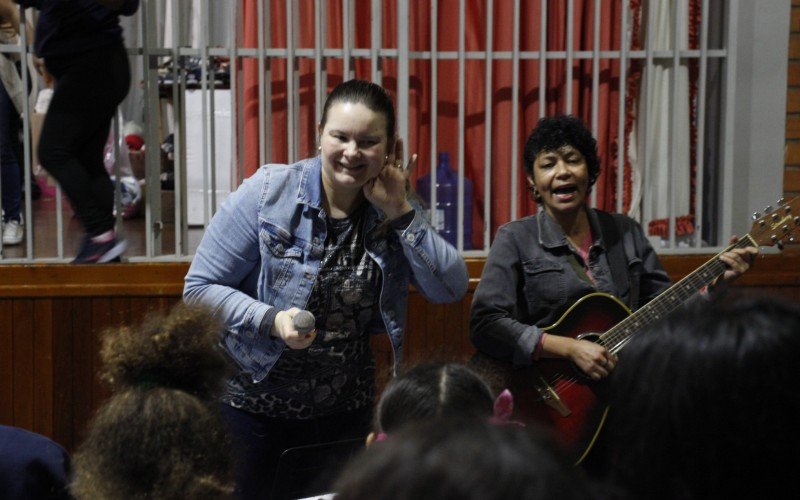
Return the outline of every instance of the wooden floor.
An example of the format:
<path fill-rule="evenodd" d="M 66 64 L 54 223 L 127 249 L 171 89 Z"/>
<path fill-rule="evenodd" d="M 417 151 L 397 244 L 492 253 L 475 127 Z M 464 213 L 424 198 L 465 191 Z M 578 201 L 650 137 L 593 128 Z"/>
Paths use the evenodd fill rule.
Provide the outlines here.
<path fill-rule="evenodd" d="M 68 201 L 63 196 L 61 229 L 62 243 L 59 250 L 58 236 L 59 230 L 56 198 L 52 196 L 43 194 L 41 198 L 32 201 L 32 220 L 25 223 L 26 239 L 19 245 L 3 246 L 0 256 L 0 263 L 18 263 L 24 260 L 48 261 L 57 260 L 71 261 L 77 253 L 83 234 L 83 230 L 79 220 L 75 217 Z M 136 217 L 122 222 L 122 233 L 129 244 L 122 260 L 147 258 L 146 239 L 145 217 L 143 212 Z M 161 247 L 150 256 L 175 256 L 176 260 L 182 260 L 175 248 L 175 229 L 173 223 L 164 223 L 161 233 L 162 237 Z M 203 235 L 203 227 L 190 227 L 184 255 L 193 255 Z M 32 229 L 32 240 L 29 254 L 27 238 Z"/>

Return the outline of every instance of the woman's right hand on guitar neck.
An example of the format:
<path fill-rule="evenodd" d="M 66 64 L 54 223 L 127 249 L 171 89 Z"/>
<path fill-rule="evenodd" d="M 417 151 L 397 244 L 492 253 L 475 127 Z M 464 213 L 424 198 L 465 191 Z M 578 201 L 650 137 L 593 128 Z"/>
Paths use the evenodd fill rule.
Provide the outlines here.
<path fill-rule="evenodd" d="M 600 380 L 608 376 L 615 366 L 617 361 L 617 356 L 611 353 L 603 346 L 594 342 L 551 334 L 546 334 L 542 341 L 542 357 L 556 357 L 567 358 L 588 376 L 594 380 Z"/>

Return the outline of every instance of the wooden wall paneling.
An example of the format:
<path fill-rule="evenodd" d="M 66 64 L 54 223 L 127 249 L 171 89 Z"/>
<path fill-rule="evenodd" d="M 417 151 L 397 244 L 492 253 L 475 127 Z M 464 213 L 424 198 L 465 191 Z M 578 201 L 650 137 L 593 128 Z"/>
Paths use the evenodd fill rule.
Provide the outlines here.
<path fill-rule="evenodd" d="M 469 320 L 471 309 L 471 307 L 474 291 L 470 290 L 461 302 L 462 311 L 462 315 L 464 319 L 463 329 L 460 336 L 461 344 L 461 350 L 460 350 L 463 360 L 467 360 L 475 353 L 475 349 L 473 346 L 469 337 Z"/>
<path fill-rule="evenodd" d="M 71 299 L 52 299 L 53 368 L 54 385 L 53 402 L 53 431 L 52 438 L 67 449 L 71 450 L 75 444 L 74 429 L 74 391 L 76 368 L 74 361 L 75 349 L 73 343 L 73 329 L 71 311 Z"/>
<path fill-rule="evenodd" d="M 176 262 L 174 263 L 155 263 L 107 264 L 87 266 L 62 265 L 58 264 L 0 265 L 0 297 L 101 297 L 126 296 L 180 297 L 183 286 L 183 281 L 188 269 L 188 262 Z"/>
<path fill-rule="evenodd" d="M 68 298 L 64 305 L 65 307 L 64 314 L 71 319 L 69 326 L 72 330 L 73 364 L 73 383 L 72 387 L 73 397 L 73 445 L 77 445 L 85 437 L 84 432 L 94 410 L 92 397 L 96 383 L 94 362 L 97 350 L 93 339 L 91 310 L 92 298 Z"/>
<path fill-rule="evenodd" d="M 403 366 L 407 366 L 409 360 L 418 359 L 425 347 L 427 333 L 426 324 L 426 319 L 428 315 L 428 304 L 421 294 L 414 290 L 409 295 L 407 307 L 406 324 L 406 332 L 409 333 L 404 335 L 403 362 Z"/>
<path fill-rule="evenodd" d="M 14 366 L 13 361 L 14 355 L 13 332 L 13 299 L 0 299 L 0 424 L 7 425 L 13 425 L 14 421 L 13 416 L 13 410 L 14 392 L 13 388 L 14 378 Z"/>
<path fill-rule="evenodd" d="M 54 357 L 53 334 L 52 299 L 34 299 L 33 306 L 33 340 L 34 350 L 33 363 L 35 380 L 34 401 L 34 431 L 47 436 L 53 436 L 53 404 L 54 384 L 53 361 Z"/>
<path fill-rule="evenodd" d="M 93 362 L 92 407 L 95 411 L 110 395 L 110 390 L 102 383 L 100 383 L 98 375 L 102 365 L 100 358 L 100 350 L 102 346 L 102 339 L 106 329 L 115 325 L 112 316 L 111 305 L 112 301 L 108 298 L 95 297 L 91 299 L 91 325 L 93 352 Z"/>
<path fill-rule="evenodd" d="M 442 360 L 444 349 L 442 345 L 445 340 L 448 326 L 446 320 L 446 305 L 428 303 L 421 296 L 421 300 L 426 304 L 426 309 L 424 328 L 422 331 L 421 348 L 419 351 L 419 356 L 412 361 L 416 363 L 425 360 Z"/>
<path fill-rule="evenodd" d="M 13 394 L 13 425 L 19 427 L 32 430 L 35 428 L 34 415 L 34 403 L 35 375 L 34 371 L 33 300 L 27 299 L 14 300 L 12 316 L 13 340 L 14 349 L 13 362 L 14 375 Z"/>
<path fill-rule="evenodd" d="M 129 299 L 130 315 L 130 321 L 129 325 L 134 326 L 139 325 L 143 322 L 145 318 L 152 310 L 151 300 L 144 297 L 132 297 Z"/>
<path fill-rule="evenodd" d="M 166 311 L 179 301 L 186 263 L 169 265 L 138 265 L 98 266 L 85 275 L 73 266 L 0 266 L 0 422 L 44 432 L 70 450 L 80 443 L 92 413 L 108 396 L 108 390 L 100 384 L 96 376 L 99 365 L 100 334 L 105 328 L 124 323 L 135 326 L 152 310 Z M 468 294 L 458 303 L 447 305 L 429 303 L 413 288 L 409 297 L 405 351 L 406 365 L 455 353 L 462 360 L 474 352 L 468 337 L 468 321 L 472 295 L 483 264 L 480 259 L 469 259 L 468 266 L 472 280 Z M 800 253 L 788 249 L 781 255 L 767 255 L 758 259 L 753 270 L 742 277 L 733 287 L 734 292 L 778 295 L 800 302 Z M 382 389 L 387 381 L 392 361 L 391 347 L 386 335 L 376 335 L 370 340 L 376 357 L 378 390 Z M 710 255 L 662 256 L 662 262 L 672 278 L 678 280 L 708 260 Z"/>
<path fill-rule="evenodd" d="M 109 304 L 110 310 L 110 326 L 132 325 L 131 299 L 128 297 L 112 297 Z"/>
<path fill-rule="evenodd" d="M 450 339 L 455 338 L 454 334 L 457 330 L 460 319 L 452 310 L 453 303 L 449 304 L 432 304 L 432 315 L 437 318 L 437 329 L 427 332 L 428 343 L 427 356 L 435 360 L 444 361 L 450 361 L 452 357 L 452 343 Z"/>
<path fill-rule="evenodd" d="M 462 344 L 463 333 L 467 331 L 468 322 L 463 314 L 463 303 L 466 299 L 466 297 L 460 301 L 447 304 L 443 304 L 439 306 L 442 310 L 440 314 L 444 316 L 444 323 L 442 329 L 437 338 L 438 344 L 434 351 L 437 357 L 444 361 L 463 361 Z"/>
<path fill-rule="evenodd" d="M 129 304 L 130 310 L 130 319 L 128 324 L 133 325 L 140 325 L 149 314 L 154 313 L 167 313 L 177 304 L 182 301 L 180 297 L 132 297 Z"/>
<path fill-rule="evenodd" d="M 424 339 L 424 348 L 420 353 L 420 359 L 415 360 L 418 362 L 426 359 L 439 360 L 443 360 L 443 353 L 445 349 L 443 345 L 447 336 L 449 326 L 447 322 L 446 312 L 447 308 L 446 304 L 426 304 L 427 308 L 425 327 L 423 331 Z"/>

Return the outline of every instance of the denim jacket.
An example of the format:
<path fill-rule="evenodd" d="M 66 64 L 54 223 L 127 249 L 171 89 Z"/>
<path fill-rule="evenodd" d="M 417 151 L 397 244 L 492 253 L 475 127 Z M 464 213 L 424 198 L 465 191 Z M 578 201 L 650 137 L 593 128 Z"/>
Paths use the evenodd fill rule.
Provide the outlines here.
<path fill-rule="evenodd" d="M 617 286 L 613 280 L 609 256 L 610 248 L 605 244 L 596 210 L 588 209 L 589 222 L 595 239 L 590 249 L 588 267 L 594 279 L 594 286 L 578 275 L 573 266 L 573 256 L 580 263 L 582 258 L 572 247 L 560 226 L 544 212 L 505 224 L 498 231 L 491 248 L 478 286 L 474 294 L 470 322 L 470 337 L 476 347 L 491 356 L 522 366 L 531 364 L 533 352 L 541 337 L 541 328 L 554 324 L 570 305 L 588 293 L 600 291 L 614 295 L 634 311 L 668 288 L 671 283 L 656 254 L 638 223 L 627 217 L 617 214 L 613 216 L 620 231 L 627 267 L 627 286 Z"/>
<path fill-rule="evenodd" d="M 326 235 L 325 213 L 323 209 L 320 159 L 316 157 L 290 165 L 265 165 L 232 193 L 211 221 L 198 248 L 185 280 L 184 301 L 190 304 L 205 304 L 213 308 L 227 328 L 221 344 L 256 384 L 265 378 L 285 348 L 283 340 L 269 336 L 276 313 L 294 307 L 304 309 L 311 294 L 323 254 Z M 409 283 L 413 285 L 431 302 L 447 302 L 459 300 L 465 294 L 468 282 L 466 266 L 456 249 L 440 236 L 425 219 L 417 206 L 411 223 L 403 230 L 389 230 L 379 237 L 371 231 L 385 218 L 373 205 L 366 211 L 364 248 L 381 270 L 380 312 L 393 348 L 395 368 L 401 360 Z"/>

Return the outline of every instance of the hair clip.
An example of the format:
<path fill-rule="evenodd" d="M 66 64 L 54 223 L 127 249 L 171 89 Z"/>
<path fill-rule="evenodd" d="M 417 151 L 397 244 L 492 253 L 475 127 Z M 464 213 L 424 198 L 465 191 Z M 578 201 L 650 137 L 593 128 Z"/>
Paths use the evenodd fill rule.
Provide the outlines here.
<path fill-rule="evenodd" d="M 512 393 L 508 389 L 504 389 L 497 397 L 494 402 L 492 421 L 494 423 L 504 423 L 508 422 L 512 414 L 514 405 Z"/>

